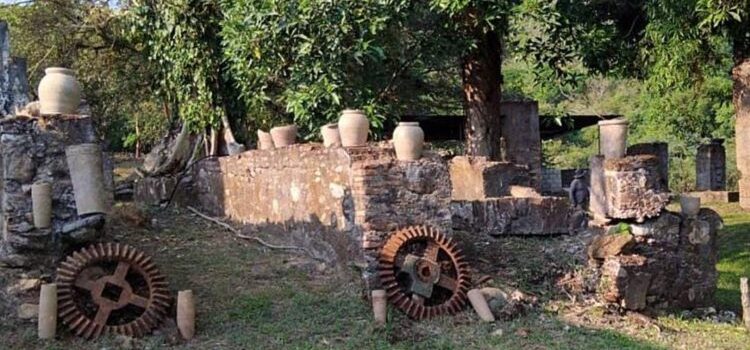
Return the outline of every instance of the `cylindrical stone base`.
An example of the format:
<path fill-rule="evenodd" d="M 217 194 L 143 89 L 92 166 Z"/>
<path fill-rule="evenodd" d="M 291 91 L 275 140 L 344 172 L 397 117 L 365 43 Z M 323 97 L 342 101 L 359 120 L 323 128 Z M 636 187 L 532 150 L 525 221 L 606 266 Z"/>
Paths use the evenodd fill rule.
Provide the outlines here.
<path fill-rule="evenodd" d="M 39 305 L 38 322 L 38 335 L 40 339 L 50 339 L 54 338 L 56 334 L 57 318 L 57 291 L 56 284 L 45 284 L 41 286 Z"/>
<path fill-rule="evenodd" d="M 77 211 L 78 215 L 82 215 L 96 213 L 105 213 L 108 211 L 105 191 L 101 147 L 97 144 L 81 144 L 77 145 L 66 147 L 66 156 L 74 191 Z"/>
<path fill-rule="evenodd" d="M 189 340 L 193 338 L 195 333 L 195 302 L 192 290 L 186 290 L 184 291 L 179 291 L 177 301 L 177 324 L 180 334 L 184 339 Z"/>
<path fill-rule="evenodd" d="M 47 228 L 51 226 L 52 206 L 52 199 L 51 197 L 52 187 L 50 183 L 37 183 L 32 185 L 31 192 L 32 197 L 33 215 L 34 226 L 37 228 Z"/>
<path fill-rule="evenodd" d="M 491 311 L 487 302 L 480 290 L 476 289 L 468 291 L 467 295 L 472 306 L 481 319 L 486 322 L 494 322 L 495 320 L 494 316 Z"/>
<path fill-rule="evenodd" d="M 374 317 L 376 324 L 380 325 L 384 325 L 387 320 L 387 307 L 386 290 L 372 290 L 372 300 Z"/>

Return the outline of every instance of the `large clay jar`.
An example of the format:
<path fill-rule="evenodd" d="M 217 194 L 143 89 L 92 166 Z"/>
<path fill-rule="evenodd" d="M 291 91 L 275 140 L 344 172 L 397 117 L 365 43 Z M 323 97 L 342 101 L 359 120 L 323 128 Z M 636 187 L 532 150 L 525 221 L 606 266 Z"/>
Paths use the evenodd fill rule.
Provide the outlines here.
<path fill-rule="evenodd" d="M 619 119 L 608 120 L 599 122 L 600 140 L 600 154 L 604 156 L 607 159 L 615 159 L 622 158 L 626 155 L 627 147 L 628 121 L 624 119 L 618 118 Z"/>
<path fill-rule="evenodd" d="M 393 139 L 396 155 L 398 160 L 404 160 L 411 161 L 420 159 L 422 154 L 424 141 L 424 132 L 420 127 L 418 122 L 400 122 L 398 126 L 395 129 L 393 135 Z"/>
<path fill-rule="evenodd" d="M 338 127 L 342 146 L 345 147 L 362 146 L 366 145 L 369 132 L 369 122 L 364 113 L 359 110 L 352 110 L 348 109 L 343 111 L 338 122 Z"/>
<path fill-rule="evenodd" d="M 34 225 L 37 228 L 47 228 L 51 226 L 52 204 L 52 199 L 51 197 L 52 187 L 50 183 L 37 183 L 32 185 L 31 189 L 32 199 L 32 209 Z"/>
<path fill-rule="evenodd" d="M 45 75 L 38 85 L 38 93 L 40 104 L 40 113 L 43 115 L 68 114 L 75 114 L 79 106 L 81 97 L 80 86 L 74 75 L 74 73 L 71 69 L 54 67 L 45 69 Z"/>
<path fill-rule="evenodd" d="M 107 213 L 108 209 L 105 190 L 101 147 L 97 144 L 80 144 L 67 147 L 65 151 L 71 179 L 73 185 L 74 195 L 78 215 L 82 215 L 96 213 Z"/>
<path fill-rule="evenodd" d="M 341 140 L 338 127 L 338 124 L 327 124 L 321 128 L 321 134 L 323 139 L 323 143 L 325 147 L 334 147 L 341 146 Z"/>
<path fill-rule="evenodd" d="M 257 130 L 257 135 L 258 139 L 257 148 L 260 150 L 267 150 L 275 148 L 273 140 L 270 133 L 261 130 Z"/>
<path fill-rule="evenodd" d="M 292 145 L 296 143 L 297 129 L 297 125 L 285 125 L 283 126 L 275 127 L 270 130 L 270 133 L 275 147 L 278 148 L 287 146 Z"/>

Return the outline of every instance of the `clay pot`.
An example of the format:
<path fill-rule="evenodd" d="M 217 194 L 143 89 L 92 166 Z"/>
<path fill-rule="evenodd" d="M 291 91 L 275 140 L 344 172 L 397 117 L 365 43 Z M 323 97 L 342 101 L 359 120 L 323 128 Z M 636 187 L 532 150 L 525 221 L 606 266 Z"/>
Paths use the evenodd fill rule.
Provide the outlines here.
<path fill-rule="evenodd" d="M 328 124 L 322 127 L 321 128 L 321 132 L 323 140 L 324 147 L 336 147 L 341 146 L 341 140 L 339 132 L 338 124 Z"/>
<path fill-rule="evenodd" d="M 422 154 L 424 142 L 424 133 L 418 122 L 400 122 L 393 132 L 393 140 L 397 159 L 400 160 L 410 161 L 419 160 Z"/>
<path fill-rule="evenodd" d="M 608 120 L 599 122 L 600 142 L 600 154 L 604 156 L 607 159 L 614 159 L 623 158 L 627 152 L 628 121 L 624 119 L 618 118 L 619 119 Z"/>
<path fill-rule="evenodd" d="M 32 185 L 31 189 L 32 201 L 32 207 L 34 226 L 37 228 L 47 228 L 51 226 L 52 206 L 52 199 L 51 197 L 52 187 L 50 183 L 37 183 Z"/>
<path fill-rule="evenodd" d="M 102 162 L 102 153 L 99 144 L 80 144 L 67 147 L 65 151 L 68 165 L 73 186 L 76 205 L 78 215 L 82 215 L 96 213 L 106 213 L 108 209 L 105 190 L 103 169 Z"/>
<path fill-rule="evenodd" d="M 373 290 L 371 296 L 372 294 L 372 300 L 374 317 L 376 324 L 380 325 L 384 325 L 387 320 L 387 305 L 386 290 Z"/>
<path fill-rule="evenodd" d="M 680 198 L 681 211 L 683 215 L 689 218 L 692 218 L 698 215 L 701 207 L 701 200 L 699 197 L 695 197 L 687 195 L 681 195 Z"/>
<path fill-rule="evenodd" d="M 273 140 L 270 133 L 261 130 L 257 130 L 257 135 L 258 139 L 257 148 L 260 150 L 267 150 L 275 148 Z"/>
<path fill-rule="evenodd" d="M 293 125 L 287 125 L 271 128 L 270 132 L 274 145 L 277 148 L 288 146 L 296 143 L 297 131 L 297 126 L 292 124 Z"/>
<path fill-rule="evenodd" d="M 486 322 L 494 322 L 495 319 L 484 296 L 479 289 L 473 289 L 466 293 L 472 306 L 481 319 Z"/>
<path fill-rule="evenodd" d="M 40 339 L 52 339 L 56 336 L 57 317 L 58 309 L 56 284 L 45 284 L 41 286 L 39 301 L 38 324 L 38 335 Z"/>
<path fill-rule="evenodd" d="M 338 122 L 338 127 L 342 146 L 345 147 L 362 146 L 366 145 L 369 132 L 369 122 L 364 113 L 359 110 L 352 110 L 348 109 L 343 111 Z"/>
<path fill-rule="evenodd" d="M 68 114 L 74 114 L 77 112 L 81 98 L 80 86 L 74 75 L 72 70 L 65 68 L 52 67 L 45 70 L 45 75 L 40 82 L 38 88 L 38 93 L 40 104 L 40 113 L 43 115 Z"/>
<path fill-rule="evenodd" d="M 177 301 L 177 313 L 176 317 L 178 329 L 182 337 L 187 340 L 192 339 L 195 333 L 195 302 L 192 290 L 187 290 L 183 291 L 179 291 Z"/>

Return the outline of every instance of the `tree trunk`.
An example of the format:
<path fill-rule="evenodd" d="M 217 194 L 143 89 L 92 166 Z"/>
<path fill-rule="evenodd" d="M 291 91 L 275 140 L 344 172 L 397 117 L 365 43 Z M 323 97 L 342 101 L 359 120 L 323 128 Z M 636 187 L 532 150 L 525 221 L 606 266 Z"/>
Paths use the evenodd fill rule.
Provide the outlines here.
<path fill-rule="evenodd" d="M 464 109 L 466 117 L 465 133 L 466 137 L 466 154 L 472 156 L 485 156 L 492 160 L 501 160 L 502 155 L 501 144 L 501 113 L 500 109 L 502 80 L 501 66 L 502 60 L 502 46 L 499 36 L 494 32 L 476 33 L 480 39 L 476 47 L 463 59 L 461 72 L 463 84 L 464 98 Z"/>
<path fill-rule="evenodd" d="M 736 64 L 732 72 L 732 78 L 734 83 L 733 94 L 733 100 L 736 116 L 736 147 L 737 167 L 740 173 L 739 187 L 740 195 L 740 206 L 745 209 L 750 209 L 750 146 L 750 109 L 750 58 L 744 58 Z"/>

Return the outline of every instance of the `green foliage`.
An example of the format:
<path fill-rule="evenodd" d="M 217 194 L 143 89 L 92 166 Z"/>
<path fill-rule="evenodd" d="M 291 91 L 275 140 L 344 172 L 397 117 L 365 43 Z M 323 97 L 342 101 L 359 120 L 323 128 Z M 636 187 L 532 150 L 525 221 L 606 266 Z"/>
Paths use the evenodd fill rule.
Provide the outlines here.
<path fill-rule="evenodd" d="M 100 4 L 96 1 L 40 0 L 23 6 L 0 6 L 0 17 L 9 23 L 12 55 L 26 58 L 32 95 L 36 95 L 36 87 L 43 76 L 45 68 L 55 66 L 69 67 L 74 70 L 83 90 L 83 97 L 90 106 L 100 134 L 108 140 L 110 149 L 119 151 L 132 146 L 123 140 L 135 137 L 135 116 L 149 125 L 143 128 L 147 133 L 138 135 L 145 147 L 159 138 L 164 129 L 158 100 L 151 95 L 148 83 L 152 77 L 152 72 L 141 54 L 122 37 L 125 24 L 120 12 Z"/>
<path fill-rule="evenodd" d="M 196 130 L 212 125 L 217 125 L 222 117 L 226 115 L 231 106 L 232 92 L 227 81 L 226 69 L 222 64 L 221 40 L 218 34 L 221 14 L 218 0 L 178 0 L 168 1 L 134 0 L 128 12 L 128 18 L 130 22 L 130 39 L 138 43 L 148 56 L 152 65 L 157 71 L 154 89 L 173 108 L 172 113 L 178 116 Z"/>
<path fill-rule="evenodd" d="M 321 125 L 338 119 L 338 112 L 347 107 L 364 109 L 374 128 L 381 129 L 389 108 L 381 102 L 393 83 L 387 77 L 393 73 L 388 62 L 395 60 L 394 53 L 400 53 L 393 49 L 397 43 L 392 41 L 404 18 L 408 1 L 396 0 L 338 1 L 334 2 L 266 0 L 224 0 L 224 17 L 221 22 L 223 43 L 223 56 L 236 80 L 241 96 L 260 125 L 270 127 L 274 122 L 293 121 L 305 131 L 316 132 Z"/>

